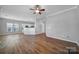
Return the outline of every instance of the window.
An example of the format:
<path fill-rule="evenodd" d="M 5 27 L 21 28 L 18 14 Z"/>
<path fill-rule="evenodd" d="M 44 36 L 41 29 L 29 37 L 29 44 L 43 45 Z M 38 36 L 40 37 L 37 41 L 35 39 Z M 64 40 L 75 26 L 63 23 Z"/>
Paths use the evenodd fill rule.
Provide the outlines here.
<path fill-rule="evenodd" d="M 17 24 L 13 24 L 13 32 L 18 32 L 19 30 L 19 25 Z"/>
<path fill-rule="evenodd" d="M 19 25 L 14 23 L 7 23 L 7 32 L 18 32 L 19 30 Z"/>
<path fill-rule="evenodd" d="M 8 32 L 12 32 L 12 28 L 13 24 L 11 23 L 7 23 L 7 30 Z"/>

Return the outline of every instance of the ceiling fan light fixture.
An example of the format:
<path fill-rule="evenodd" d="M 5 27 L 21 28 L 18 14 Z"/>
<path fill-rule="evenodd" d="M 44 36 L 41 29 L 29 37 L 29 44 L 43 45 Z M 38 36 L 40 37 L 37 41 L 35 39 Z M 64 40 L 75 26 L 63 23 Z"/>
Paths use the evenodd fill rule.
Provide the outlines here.
<path fill-rule="evenodd" d="M 37 13 L 41 12 L 39 10 L 35 10 L 36 14 Z"/>

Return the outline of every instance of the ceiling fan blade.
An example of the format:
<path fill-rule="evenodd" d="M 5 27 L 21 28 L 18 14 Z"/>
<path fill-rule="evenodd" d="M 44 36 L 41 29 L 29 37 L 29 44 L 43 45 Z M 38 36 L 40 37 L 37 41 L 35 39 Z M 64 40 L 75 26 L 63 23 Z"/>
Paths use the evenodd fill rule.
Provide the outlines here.
<path fill-rule="evenodd" d="M 41 12 L 38 13 L 41 15 Z"/>
<path fill-rule="evenodd" d="M 40 11 L 45 11 L 45 9 L 40 9 Z"/>

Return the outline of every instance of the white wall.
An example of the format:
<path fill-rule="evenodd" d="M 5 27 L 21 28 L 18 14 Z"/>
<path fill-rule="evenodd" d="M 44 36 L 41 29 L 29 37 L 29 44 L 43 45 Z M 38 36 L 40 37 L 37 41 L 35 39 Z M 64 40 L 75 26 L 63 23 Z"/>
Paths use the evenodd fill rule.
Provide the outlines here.
<path fill-rule="evenodd" d="M 79 44 L 79 5 L 76 12 L 76 33 L 75 31 L 76 35 L 76 36 L 78 44 Z"/>
<path fill-rule="evenodd" d="M 35 24 L 33 23 L 32 23 L 21 21 L 12 20 L 4 18 L 0 18 L 0 35 L 3 35 L 16 33 L 16 32 L 11 33 L 13 32 L 7 32 L 7 27 L 6 23 L 8 22 L 13 23 L 18 23 L 19 25 L 19 31 L 17 33 L 21 33 L 22 31 L 22 24 Z M 34 28 L 35 34 L 39 34 L 44 33 L 44 25 L 43 21 L 37 19 L 37 21 L 35 25 L 36 25 L 35 30 Z"/>
<path fill-rule="evenodd" d="M 78 34 L 79 30 L 79 25 L 78 27 L 79 21 L 78 20 L 79 18 L 77 16 L 77 8 L 75 9 L 73 9 L 69 11 L 63 12 L 59 14 L 55 15 L 50 15 L 52 16 L 47 17 L 46 26 L 46 35 L 49 37 L 56 38 L 64 40 L 73 42 L 78 43 L 79 43 L 79 35 L 78 37 L 79 33 Z M 79 14 L 78 13 L 78 15 L 79 15 Z"/>
<path fill-rule="evenodd" d="M 1 19 L 0 21 L 0 34 L 1 32 Z"/>
<path fill-rule="evenodd" d="M 32 24 L 32 23 L 21 21 L 12 20 L 4 18 L 0 18 L 0 35 L 3 35 L 16 33 L 22 33 L 22 24 Z M 17 32 L 7 32 L 7 22 L 11 23 L 15 23 L 19 24 L 19 31 Z"/>
<path fill-rule="evenodd" d="M 35 22 L 35 30 L 36 34 L 39 34 L 44 33 L 45 27 L 44 29 L 45 24 L 43 20 L 45 19 L 41 18 L 39 19 L 38 17 Z"/>

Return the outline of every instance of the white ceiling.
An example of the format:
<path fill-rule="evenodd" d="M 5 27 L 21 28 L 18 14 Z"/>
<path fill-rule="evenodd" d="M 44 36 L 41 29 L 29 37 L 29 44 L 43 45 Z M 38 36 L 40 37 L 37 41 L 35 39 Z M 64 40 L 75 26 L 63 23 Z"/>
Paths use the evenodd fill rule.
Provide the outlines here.
<path fill-rule="evenodd" d="M 36 17 L 36 15 L 32 13 L 34 12 L 32 10 L 28 10 L 34 6 L 32 5 L 0 5 L 0 13 L 1 17 L 13 19 L 18 20 L 27 21 L 34 22 L 34 21 Z M 44 11 L 43 14 L 38 16 L 40 18 L 45 17 L 43 16 L 48 16 L 49 14 L 57 12 L 61 10 L 62 10 L 73 7 L 75 5 L 41 5 L 43 6 L 41 7 L 46 9 L 45 13 Z"/>

